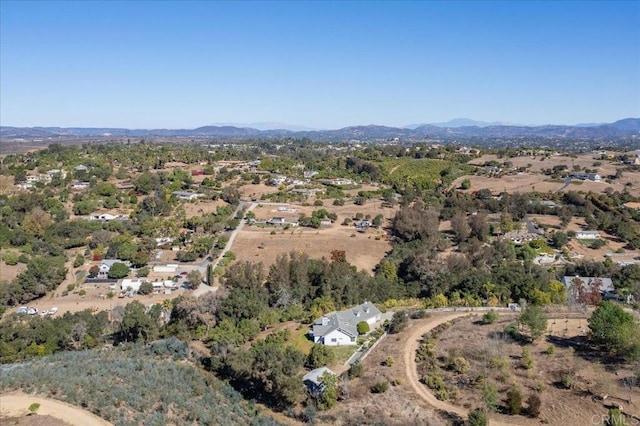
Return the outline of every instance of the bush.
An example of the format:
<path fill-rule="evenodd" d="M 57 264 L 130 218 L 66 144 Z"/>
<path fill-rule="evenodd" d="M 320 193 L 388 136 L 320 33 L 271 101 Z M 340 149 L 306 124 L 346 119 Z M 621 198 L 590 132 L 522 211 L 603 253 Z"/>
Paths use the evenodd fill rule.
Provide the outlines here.
<path fill-rule="evenodd" d="M 333 205 L 336 206 L 343 206 L 344 204 L 344 200 L 342 198 L 338 198 L 333 201 Z"/>
<path fill-rule="evenodd" d="M 521 413 L 522 407 L 522 396 L 521 392 L 518 387 L 513 387 L 507 394 L 507 408 L 508 412 L 512 415 L 517 415 Z"/>
<path fill-rule="evenodd" d="M 621 410 L 616 408 L 609 409 L 608 416 L 606 423 L 607 426 L 623 426 L 626 424 L 625 421 L 625 417 Z"/>
<path fill-rule="evenodd" d="M 527 414 L 531 417 L 536 418 L 540 415 L 541 409 L 541 398 L 535 394 L 531 394 L 527 399 Z"/>
<path fill-rule="evenodd" d="M 369 332 L 370 331 L 370 327 L 368 323 L 366 321 L 362 321 L 357 324 L 357 330 L 359 335 L 363 335 Z"/>
<path fill-rule="evenodd" d="M 79 296 L 83 297 L 86 296 L 86 290 L 83 289 L 79 291 Z"/>
<path fill-rule="evenodd" d="M 374 385 L 371 389 L 371 392 L 374 393 L 383 393 L 387 391 L 389 387 L 389 386 L 388 382 L 384 381 L 385 382 L 379 382 Z"/>
<path fill-rule="evenodd" d="M 498 400 L 498 394 L 495 388 L 492 384 L 488 383 L 483 388 L 482 398 L 486 406 L 489 411 L 496 411 Z"/>
<path fill-rule="evenodd" d="M 147 295 L 152 293 L 153 291 L 153 286 L 150 282 L 146 281 L 144 281 L 140 286 L 140 287 L 138 292 L 142 295 Z"/>
<path fill-rule="evenodd" d="M 37 411 L 40 407 L 40 404 L 38 403 L 32 403 L 28 408 L 29 411 L 33 413 Z"/>
<path fill-rule="evenodd" d="M 355 362 L 357 363 L 352 364 L 349 370 L 349 377 L 361 377 L 364 372 L 364 368 L 360 362 Z"/>
<path fill-rule="evenodd" d="M 19 254 L 13 251 L 6 251 L 3 255 L 3 259 L 6 264 L 12 266 L 16 265 L 17 264 L 19 260 Z"/>
<path fill-rule="evenodd" d="M 499 317 L 499 315 L 493 310 L 491 310 L 483 315 L 482 319 L 482 323 L 486 325 L 487 324 L 493 324 Z"/>
<path fill-rule="evenodd" d="M 394 362 L 395 362 L 393 357 L 389 356 L 382 362 L 382 365 L 389 367 L 393 366 Z"/>
<path fill-rule="evenodd" d="M 565 372 L 561 373 L 560 378 L 560 384 L 563 388 L 568 389 L 572 389 L 574 385 L 575 378 L 575 374 L 571 371 L 567 372 Z"/>
<path fill-rule="evenodd" d="M 488 424 L 486 413 L 485 409 L 477 408 L 469 413 L 468 418 L 468 426 L 487 426 Z"/>
<path fill-rule="evenodd" d="M 522 350 L 522 354 L 521 358 L 522 362 L 522 367 L 525 369 L 529 369 L 533 368 L 534 364 L 534 362 L 530 351 L 528 348 L 524 347 Z"/>
<path fill-rule="evenodd" d="M 470 363 L 463 357 L 455 357 L 451 365 L 452 370 L 459 374 L 463 374 L 467 372 L 470 368 Z"/>
<path fill-rule="evenodd" d="M 551 355 L 554 354 L 555 350 L 555 347 L 552 345 L 550 345 L 545 351 L 545 352 L 547 355 Z"/>
<path fill-rule="evenodd" d="M 407 326 L 408 320 L 405 311 L 399 311 L 395 312 L 390 322 L 388 330 L 389 334 L 393 334 L 401 332 Z"/>
<path fill-rule="evenodd" d="M 78 254 L 75 259 L 73 265 L 74 268 L 77 268 L 83 265 L 85 261 L 84 255 Z"/>

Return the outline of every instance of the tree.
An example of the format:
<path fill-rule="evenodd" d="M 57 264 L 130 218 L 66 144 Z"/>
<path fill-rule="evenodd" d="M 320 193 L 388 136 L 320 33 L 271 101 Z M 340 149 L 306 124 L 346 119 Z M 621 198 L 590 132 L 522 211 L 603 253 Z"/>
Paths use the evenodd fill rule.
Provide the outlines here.
<path fill-rule="evenodd" d="M 195 269 L 188 273 L 187 278 L 189 284 L 189 288 L 193 290 L 197 289 L 200 285 L 202 281 L 202 275 L 199 270 Z"/>
<path fill-rule="evenodd" d="M 214 282 L 214 277 L 213 266 L 210 262 L 207 266 L 206 273 L 206 280 L 208 285 L 211 286 L 212 286 Z"/>
<path fill-rule="evenodd" d="M 121 262 L 117 262 L 112 265 L 110 269 L 109 268 L 108 277 L 111 279 L 120 279 L 125 277 L 129 274 L 130 270 L 130 268 L 125 264 Z"/>
<path fill-rule="evenodd" d="M 526 307 L 525 311 L 519 316 L 520 323 L 528 329 L 532 340 L 536 340 L 544 334 L 547 328 L 547 317 L 539 307 L 532 305 Z"/>
<path fill-rule="evenodd" d="M 456 242 L 460 243 L 466 240 L 469 236 L 471 232 L 471 229 L 467 221 L 466 214 L 462 213 L 457 213 L 451 218 L 451 223 L 452 229 L 456 237 Z"/>
<path fill-rule="evenodd" d="M 325 372 L 320 378 L 320 382 L 323 387 L 323 389 L 318 400 L 318 408 L 322 410 L 327 410 L 332 408 L 337 402 L 338 396 L 337 381 L 337 377 L 333 374 L 329 372 Z"/>
<path fill-rule="evenodd" d="M 408 321 L 407 315 L 406 315 L 405 311 L 398 311 L 394 313 L 389 326 L 388 330 L 389 334 L 393 334 L 401 332 L 407 325 Z"/>
<path fill-rule="evenodd" d="M 488 235 L 489 230 L 487 220 L 487 214 L 483 212 L 479 212 L 468 217 L 468 222 L 471 232 L 471 236 L 475 236 L 479 241 L 484 241 Z"/>
<path fill-rule="evenodd" d="M 555 231 L 557 232 L 554 232 L 551 238 L 552 240 L 552 244 L 558 249 L 562 248 L 564 245 L 568 243 L 569 239 L 566 233 L 559 231 Z"/>
<path fill-rule="evenodd" d="M 540 397 L 536 394 L 531 394 L 527 399 L 527 414 L 531 417 L 536 418 L 540 415 L 541 409 L 541 401 Z"/>
<path fill-rule="evenodd" d="M 142 341 L 147 342 L 155 338 L 157 331 L 157 322 L 151 316 L 146 314 L 146 309 L 144 305 L 139 302 L 135 301 L 126 305 L 124 309 L 124 314 L 119 329 L 119 334 L 116 341 L 133 342 Z"/>
<path fill-rule="evenodd" d="M 640 355 L 640 327 L 631 314 L 626 312 L 618 305 L 608 301 L 603 301 L 593 313 L 591 317 L 588 321 L 588 325 L 592 333 L 592 337 L 594 342 L 610 353 L 627 357 L 631 359 L 637 359 Z"/>
<path fill-rule="evenodd" d="M 307 359 L 306 363 L 308 367 L 313 368 L 317 368 L 328 365 L 332 364 L 335 360 L 335 353 L 328 347 L 323 344 L 315 343 L 312 347 Z"/>
<path fill-rule="evenodd" d="M 148 281 L 144 281 L 140 286 L 138 293 L 142 295 L 147 295 L 152 293 L 153 291 L 153 287 L 152 283 Z"/>

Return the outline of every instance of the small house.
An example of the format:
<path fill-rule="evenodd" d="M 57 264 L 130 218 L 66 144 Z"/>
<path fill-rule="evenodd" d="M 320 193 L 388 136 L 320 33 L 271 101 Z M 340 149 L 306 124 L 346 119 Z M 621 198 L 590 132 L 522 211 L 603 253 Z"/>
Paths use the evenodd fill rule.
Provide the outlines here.
<path fill-rule="evenodd" d="M 329 313 L 315 320 L 312 326 L 313 339 L 315 343 L 321 343 L 328 346 L 351 345 L 356 345 L 358 335 L 357 324 L 361 322 L 366 322 L 369 326 L 373 326 L 381 317 L 381 313 L 373 303 L 369 302 L 365 302 L 358 306 L 338 312 Z"/>
<path fill-rule="evenodd" d="M 326 374 L 337 376 L 332 370 L 325 366 L 313 370 L 303 376 L 303 382 L 308 392 L 312 395 L 317 396 L 321 395 L 324 390 L 325 386 L 322 382 L 322 377 Z"/>
<path fill-rule="evenodd" d="M 600 237 L 598 231 L 586 230 L 587 231 L 581 230 L 583 231 L 576 231 L 576 236 L 574 236 L 578 239 L 599 239 Z"/>

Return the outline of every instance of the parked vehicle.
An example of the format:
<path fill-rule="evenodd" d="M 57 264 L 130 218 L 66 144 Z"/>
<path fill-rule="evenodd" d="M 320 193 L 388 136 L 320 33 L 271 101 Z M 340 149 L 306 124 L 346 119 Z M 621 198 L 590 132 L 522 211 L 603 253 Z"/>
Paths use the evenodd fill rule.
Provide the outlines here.
<path fill-rule="evenodd" d="M 17 313 L 18 314 L 26 314 L 28 309 L 26 306 L 22 306 L 18 308 Z"/>
<path fill-rule="evenodd" d="M 56 307 L 52 307 L 48 312 L 49 315 L 53 315 L 57 313 L 58 312 L 58 308 Z"/>
<path fill-rule="evenodd" d="M 38 309 L 34 307 L 29 307 L 26 313 L 29 315 L 36 315 L 38 313 Z"/>

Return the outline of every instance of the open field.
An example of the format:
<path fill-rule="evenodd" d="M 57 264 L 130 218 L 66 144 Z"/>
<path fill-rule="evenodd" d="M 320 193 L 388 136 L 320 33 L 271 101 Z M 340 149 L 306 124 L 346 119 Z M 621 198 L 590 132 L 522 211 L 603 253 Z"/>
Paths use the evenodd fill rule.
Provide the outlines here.
<path fill-rule="evenodd" d="M 332 206 L 330 199 L 325 207 L 317 207 L 294 205 L 287 205 L 293 212 L 289 213 L 278 211 L 276 205 L 260 204 L 254 209 L 257 220 L 262 221 L 275 216 L 281 216 L 296 220 L 301 212 L 309 216 L 315 210 L 323 208 L 338 215 L 338 219 L 330 226 L 317 229 L 296 227 L 285 230 L 280 227 L 245 226 L 238 235 L 231 249 L 236 256 L 236 261 L 261 262 L 267 267 L 273 263 L 278 255 L 296 251 L 304 252 L 313 258 L 329 258 L 332 250 L 344 250 L 348 261 L 357 267 L 371 273 L 377 264 L 391 248 L 384 229 L 367 229 L 365 233 L 357 232 L 353 225 L 344 226 L 339 224 L 347 217 L 352 218 L 357 212 L 374 217 L 378 214 L 383 214 L 386 226 L 395 213 L 394 208 L 382 208 L 380 200 L 371 201 L 361 206 L 347 203 L 343 206 Z"/>
<path fill-rule="evenodd" d="M 568 170 L 573 170 L 574 166 L 590 169 L 595 169 L 603 177 L 603 182 L 583 181 L 574 181 L 563 191 L 584 191 L 603 192 L 608 188 L 617 191 L 623 191 L 625 186 L 633 196 L 640 196 L 640 172 L 624 172 L 621 178 L 613 180 L 609 183 L 605 182 L 606 177 L 615 175 L 618 170 L 629 167 L 609 160 L 598 160 L 596 154 L 586 153 L 575 157 L 560 155 L 545 157 L 540 156 L 536 157 L 530 156 L 506 158 L 500 158 L 496 155 L 484 155 L 470 162 L 471 165 L 481 165 L 488 161 L 511 162 L 515 168 L 524 167 L 529 167 L 527 172 L 514 175 L 506 175 L 499 178 L 484 176 L 468 176 L 456 179 L 453 184 L 452 188 L 458 188 L 463 179 L 468 178 L 472 181 L 470 191 L 476 191 L 484 188 L 489 189 L 493 192 L 527 192 L 533 190 L 540 192 L 555 192 L 564 186 L 564 180 L 556 182 L 551 181 L 550 177 L 542 174 L 542 170 L 551 169 L 556 166 L 563 165 L 567 166 Z M 626 187 L 627 183 L 631 183 L 631 187 Z"/>

